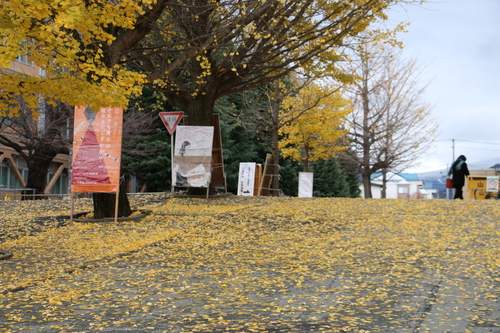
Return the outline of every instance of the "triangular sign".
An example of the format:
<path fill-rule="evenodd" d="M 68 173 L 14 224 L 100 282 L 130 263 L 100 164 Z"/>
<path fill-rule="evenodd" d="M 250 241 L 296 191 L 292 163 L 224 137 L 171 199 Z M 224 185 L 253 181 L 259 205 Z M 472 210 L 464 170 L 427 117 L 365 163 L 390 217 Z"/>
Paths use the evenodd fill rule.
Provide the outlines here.
<path fill-rule="evenodd" d="M 182 112 L 160 112 L 159 114 L 161 119 L 166 127 L 168 131 L 171 135 L 174 133 L 177 126 L 182 118 L 184 113 Z"/>

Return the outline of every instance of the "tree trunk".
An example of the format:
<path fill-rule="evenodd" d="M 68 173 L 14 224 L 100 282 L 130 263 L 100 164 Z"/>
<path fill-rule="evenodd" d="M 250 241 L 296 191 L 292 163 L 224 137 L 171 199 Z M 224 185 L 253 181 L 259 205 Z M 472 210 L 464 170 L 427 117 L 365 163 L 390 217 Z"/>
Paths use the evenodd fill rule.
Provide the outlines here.
<path fill-rule="evenodd" d="M 362 171 L 363 182 L 365 198 L 372 198 L 371 183 L 371 172 L 370 157 L 371 149 L 370 125 L 368 121 L 369 116 L 370 112 L 369 99 L 369 91 L 366 79 L 363 83 L 362 93 L 363 121 L 363 142 Z"/>
<path fill-rule="evenodd" d="M 25 192 L 22 198 L 23 200 L 36 199 L 43 199 L 43 196 L 40 195 L 45 193 L 44 192 L 47 182 L 47 175 L 53 159 L 58 153 L 54 150 L 45 150 L 41 147 L 34 151 L 34 153 L 29 160 L 26 161 L 28 166 L 28 177 L 26 185 L 27 188 L 35 189 L 35 194 L 38 194 L 35 197 L 31 196 L 32 192 L 30 191 L 23 191 Z"/>
<path fill-rule="evenodd" d="M 272 157 L 273 169 L 272 167 L 273 173 L 272 178 L 271 195 L 274 196 L 280 196 L 279 189 L 279 152 L 277 147 L 278 147 L 277 143 L 273 144 L 272 151 Z"/>
<path fill-rule="evenodd" d="M 200 98 L 202 97 L 194 99 L 187 105 L 185 112 L 189 117 L 189 122 L 191 126 L 212 126 L 212 118 L 214 105 L 215 101 L 214 101 L 209 98 Z"/>
<path fill-rule="evenodd" d="M 387 199 L 387 170 L 385 167 L 382 172 L 382 190 L 381 197 L 385 199 L 386 197 Z"/>
<path fill-rule="evenodd" d="M 371 185 L 370 175 L 369 173 L 367 174 L 362 174 L 363 182 L 364 193 L 364 197 L 367 199 L 372 198 Z"/>
<path fill-rule="evenodd" d="M 365 145 L 363 148 L 363 162 L 361 168 L 361 172 L 363 180 L 364 193 L 364 197 L 367 199 L 372 198 L 371 183 L 370 157 L 369 153 L 369 149 L 370 148 Z"/>
<path fill-rule="evenodd" d="M 280 156 L 278 145 L 279 147 L 279 133 L 278 135 L 279 128 L 279 124 L 280 98 L 280 89 L 278 84 L 275 84 L 275 94 L 273 102 L 272 119 L 272 158 L 273 170 L 271 192 L 271 196 L 279 196 L 279 154 Z"/>
<path fill-rule="evenodd" d="M 304 159 L 302 160 L 303 166 L 303 172 L 309 172 L 309 150 L 308 145 L 305 145 L 304 148 Z"/>
<path fill-rule="evenodd" d="M 115 216 L 116 193 L 94 193 L 93 196 L 94 214 L 94 218 L 99 219 L 113 217 Z M 125 182 L 120 182 L 120 190 L 118 195 L 119 199 L 118 204 L 118 217 L 125 217 L 130 216 L 132 212 L 126 191 Z"/>
<path fill-rule="evenodd" d="M 191 82 L 193 86 L 198 86 L 199 90 L 195 97 L 192 94 L 191 87 L 182 91 L 183 92 L 172 91 L 168 89 L 162 91 L 169 100 L 172 105 L 182 110 L 185 114 L 189 116 L 189 125 L 194 126 L 212 126 L 212 116 L 215 103 L 217 99 L 216 94 L 218 83 L 216 79 L 211 75 L 205 77 L 205 84 L 201 85 L 197 83 L 204 70 L 200 66 L 199 62 L 194 57 L 189 62 Z"/>
<path fill-rule="evenodd" d="M 214 126 L 212 118 L 215 101 L 209 94 L 205 95 L 200 95 L 193 99 L 185 106 L 183 111 L 189 116 L 189 126 Z M 197 187 L 190 187 L 186 190 L 188 195 L 201 196 L 206 196 L 207 192 L 207 188 Z M 213 192 L 214 188 L 208 188 L 209 191 Z"/>

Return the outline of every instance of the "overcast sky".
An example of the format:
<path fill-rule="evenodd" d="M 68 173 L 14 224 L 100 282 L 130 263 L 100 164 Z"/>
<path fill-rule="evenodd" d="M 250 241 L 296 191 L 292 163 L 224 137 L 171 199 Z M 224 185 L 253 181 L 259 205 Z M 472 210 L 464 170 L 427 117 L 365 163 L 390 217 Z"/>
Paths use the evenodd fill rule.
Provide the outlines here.
<path fill-rule="evenodd" d="M 500 162 L 500 0 L 432 0 L 423 6 L 405 6 L 390 15 L 391 22 L 405 20 L 411 22 L 407 33 L 400 35 L 400 39 L 405 43 L 404 54 L 408 57 L 416 57 L 421 65 L 425 67 L 422 77 L 422 84 L 429 83 L 427 90 L 427 102 L 433 105 L 433 113 L 439 124 L 440 130 L 433 149 L 419 161 L 420 165 L 409 171 L 420 172 L 443 169 L 453 162 L 452 139 L 455 139 L 454 156 L 465 155 L 469 164 L 493 160 Z"/>

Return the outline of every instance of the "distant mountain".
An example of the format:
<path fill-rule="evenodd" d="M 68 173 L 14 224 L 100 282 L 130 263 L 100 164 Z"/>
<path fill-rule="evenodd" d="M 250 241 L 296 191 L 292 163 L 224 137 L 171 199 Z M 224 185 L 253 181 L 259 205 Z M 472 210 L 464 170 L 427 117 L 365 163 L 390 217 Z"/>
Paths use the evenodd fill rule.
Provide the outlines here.
<path fill-rule="evenodd" d="M 485 169 L 490 168 L 495 165 L 500 163 L 500 158 L 498 157 L 496 158 L 494 158 L 482 161 L 481 162 L 467 163 L 470 170 L 471 169 Z"/>
<path fill-rule="evenodd" d="M 445 184 L 447 175 L 447 169 L 433 171 L 422 173 L 418 173 L 419 179 L 424 181 L 424 189 L 438 189 L 437 198 L 446 198 L 446 188 Z"/>

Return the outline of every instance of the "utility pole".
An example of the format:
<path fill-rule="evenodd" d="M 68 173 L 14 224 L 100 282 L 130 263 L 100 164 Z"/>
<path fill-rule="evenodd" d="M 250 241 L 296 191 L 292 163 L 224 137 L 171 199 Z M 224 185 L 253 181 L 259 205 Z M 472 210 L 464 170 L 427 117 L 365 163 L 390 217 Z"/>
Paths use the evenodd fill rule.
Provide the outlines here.
<path fill-rule="evenodd" d="M 455 160 L 455 139 L 452 139 L 452 165 L 451 163 L 452 167 Z M 449 194 L 448 190 L 452 190 L 450 191 L 453 195 L 453 189 L 447 189 L 447 200 L 449 197 L 448 192 Z"/>
<path fill-rule="evenodd" d="M 455 159 L 455 139 L 452 139 L 452 160 L 454 163 Z"/>
<path fill-rule="evenodd" d="M 446 199 L 449 199 L 449 190 L 451 189 L 447 188 L 446 189 Z M 448 165 L 448 163 L 446 167 L 446 171 L 447 177 L 446 175 L 447 179 L 449 177 L 448 174 L 449 170 Z M 446 183 L 446 180 L 445 181 Z"/>

